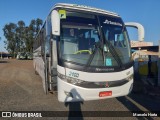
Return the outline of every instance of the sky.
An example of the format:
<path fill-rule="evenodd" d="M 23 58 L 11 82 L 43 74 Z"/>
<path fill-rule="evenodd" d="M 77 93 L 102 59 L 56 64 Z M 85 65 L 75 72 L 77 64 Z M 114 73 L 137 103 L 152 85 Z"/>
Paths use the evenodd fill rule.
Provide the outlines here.
<path fill-rule="evenodd" d="M 145 30 L 145 36 L 144 41 L 149 42 L 153 42 L 154 45 L 158 45 L 158 40 L 160 40 L 160 13 L 159 15 L 160 7 L 160 0 L 0 0 L 0 35 L 1 39 L 0 44 L 0 51 L 2 51 L 6 52 L 5 48 L 4 47 L 4 40 L 7 40 L 4 36 L 3 29 L 6 24 L 12 23 L 16 23 L 21 20 L 23 20 L 27 26 L 33 18 L 34 19 L 39 18 L 43 20 L 46 18 L 51 8 L 57 3 L 67 3 L 85 5 L 94 7 L 114 12 L 118 13 L 122 18 L 124 22 L 137 22 L 143 25 Z M 129 36 L 131 40 L 137 40 L 138 36 L 137 30 L 132 28 L 128 28 Z"/>

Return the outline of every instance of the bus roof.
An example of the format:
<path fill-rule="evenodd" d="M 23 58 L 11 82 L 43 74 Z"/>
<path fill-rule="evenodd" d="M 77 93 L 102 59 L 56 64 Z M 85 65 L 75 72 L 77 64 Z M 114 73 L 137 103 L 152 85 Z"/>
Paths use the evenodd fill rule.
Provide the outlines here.
<path fill-rule="evenodd" d="M 117 13 L 112 12 L 100 9 L 88 6 L 82 5 L 73 4 L 63 3 L 57 3 L 53 8 L 52 10 L 56 8 L 60 8 L 58 7 L 63 8 L 67 8 L 77 10 L 81 10 L 85 11 L 98 13 L 110 15 L 120 17 Z"/>
<path fill-rule="evenodd" d="M 57 3 L 57 5 L 56 3 L 54 7 L 53 5 L 53 7 L 49 13 L 49 15 L 52 11 L 53 10 L 56 8 L 67 8 L 75 10 L 79 10 L 91 12 L 105 14 L 113 16 L 120 17 L 117 13 L 108 11 L 101 9 L 88 6 L 75 4 L 61 3 Z M 47 19 L 48 18 L 46 18 L 42 26 L 43 27 Z M 35 38 L 37 38 L 38 35 L 40 31 L 39 31 Z"/>

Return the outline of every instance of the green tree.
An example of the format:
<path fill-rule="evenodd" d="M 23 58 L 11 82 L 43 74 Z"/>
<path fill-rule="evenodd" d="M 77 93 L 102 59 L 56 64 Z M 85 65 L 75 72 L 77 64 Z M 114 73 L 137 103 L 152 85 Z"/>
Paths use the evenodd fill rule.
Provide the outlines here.
<path fill-rule="evenodd" d="M 3 29 L 4 33 L 4 35 L 6 38 L 7 39 L 4 43 L 6 44 L 6 48 L 8 51 L 9 52 L 13 55 L 14 55 L 15 58 L 16 47 L 17 49 L 16 45 L 17 47 L 16 40 L 16 33 L 15 35 L 16 31 L 17 25 L 13 23 L 9 23 L 11 24 L 6 24 Z"/>
<path fill-rule="evenodd" d="M 20 20 L 22 21 L 18 21 L 17 29 L 16 30 L 16 34 L 15 32 L 16 36 L 16 41 L 17 39 L 16 43 L 17 41 L 17 51 L 15 52 L 22 52 L 23 51 L 24 53 L 25 49 L 25 25 L 24 21 Z"/>
<path fill-rule="evenodd" d="M 37 36 L 38 31 L 39 33 L 40 28 L 43 23 L 43 21 L 41 19 L 37 18 L 36 21 L 36 32 L 35 30 Z"/>
<path fill-rule="evenodd" d="M 26 51 L 31 52 L 33 51 L 33 47 L 32 49 L 33 43 L 33 39 L 34 39 L 33 35 L 33 31 L 30 27 L 26 27 L 25 32 L 25 39 Z"/>
<path fill-rule="evenodd" d="M 6 39 L 4 42 L 6 46 L 6 50 L 12 54 L 14 54 L 14 58 L 16 53 L 17 55 L 17 52 L 32 52 L 33 50 L 33 43 L 35 38 L 41 27 L 43 23 L 44 22 L 40 19 L 38 17 L 35 21 L 35 19 L 31 20 L 30 24 L 28 25 L 30 26 L 26 26 L 24 21 L 20 20 L 17 24 L 11 23 L 5 25 L 3 29 L 4 33 L 4 35 Z"/>
<path fill-rule="evenodd" d="M 26 43 L 25 41 L 27 51 L 31 52 L 32 50 L 33 52 L 33 46 L 34 40 L 40 29 L 43 23 L 44 22 L 40 19 L 38 18 L 35 20 L 33 20 L 35 19 L 31 20 L 29 27 L 26 28 Z"/>

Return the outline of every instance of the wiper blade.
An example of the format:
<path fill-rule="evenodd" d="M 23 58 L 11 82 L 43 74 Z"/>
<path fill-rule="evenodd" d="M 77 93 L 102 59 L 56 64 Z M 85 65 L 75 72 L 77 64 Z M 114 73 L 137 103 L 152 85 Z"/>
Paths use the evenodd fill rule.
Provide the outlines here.
<path fill-rule="evenodd" d="M 111 53 L 117 62 L 118 63 L 119 63 L 120 68 L 122 66 L 122 62 L 119 56 L 113 46 L 110 42 L 106 40 L 106 35 L 105 37 L 103 29 L 101 29 L 103 36 L 104 39 L 107 44 L 108 47 Z"/>
<path fill-rule="evenodd" d="M 95 55 L 95 54 L 98 50 L 99 49 L 103 49 L 101 47 L 101 43 L 99 42 L 95 44 L 95 48 L 90 57 L 88 60 L 88 61 L 86 65 L 86 67 L 90 66 L 91 63 Z"/>

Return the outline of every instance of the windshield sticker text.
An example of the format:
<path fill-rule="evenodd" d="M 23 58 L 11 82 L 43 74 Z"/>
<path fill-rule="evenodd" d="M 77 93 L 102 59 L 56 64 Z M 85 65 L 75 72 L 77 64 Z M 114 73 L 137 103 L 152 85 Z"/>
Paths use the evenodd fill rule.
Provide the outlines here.
<path fill-rule="evenodd" d="M 113 25 L 122 26 L 122 24 L 117 22 L 110 21 L 106 19 L 103 23 L 105 24 L 109 24 Z"/>
<path fill-rule="evenodd" d="M 96 68 L 96 71 L 101 72 L 107 72 L 114 71 L 114 68 Z"/>

